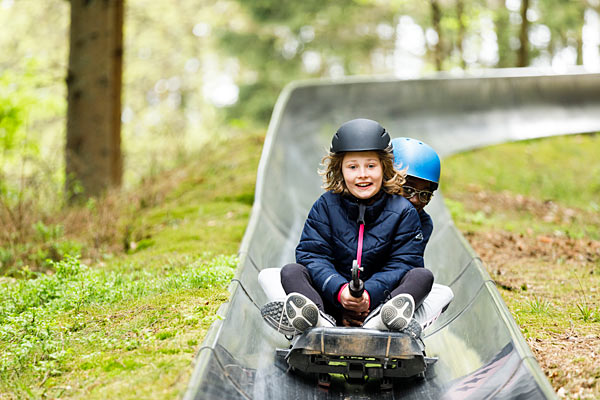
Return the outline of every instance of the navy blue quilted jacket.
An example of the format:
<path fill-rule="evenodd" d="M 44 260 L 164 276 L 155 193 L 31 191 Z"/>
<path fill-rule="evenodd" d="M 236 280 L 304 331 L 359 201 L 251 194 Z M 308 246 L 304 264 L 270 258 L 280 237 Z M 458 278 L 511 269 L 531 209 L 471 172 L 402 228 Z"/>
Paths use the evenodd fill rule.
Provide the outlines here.
<path fill-rule="evenodd" d="M 413 268 L 423 267 L 423 255 L 425 244 L 418 213 L 408 200 L 398 195 L 383 193 L 372 205 L 366 206 L 365 217 L 365 227 L 361 265 L 365 270 L 360 274 L 371 299 L 371 309 L 380 304 L 398 284 L 406 272 Z M 338 306 L 337 295 L 341 287 L 351 279 L 351 267 L 357 251 L 359 225 L 357 221 L 359 210 L 358 200 L 326 191 L 314 204 L 305 223 L 301 238 L 296 250 L 296 262 L 307 267 L 316 289 L 325 301 Z"/>
<path fill-rule="evenodd" d="M 423 210 L 419 211 L 419 216 L 423 234 L 425 243 L 425 245 L 427 244 L 431 236 L 433 229 L 433 223 L 432 219 L 428 213 Z"/>

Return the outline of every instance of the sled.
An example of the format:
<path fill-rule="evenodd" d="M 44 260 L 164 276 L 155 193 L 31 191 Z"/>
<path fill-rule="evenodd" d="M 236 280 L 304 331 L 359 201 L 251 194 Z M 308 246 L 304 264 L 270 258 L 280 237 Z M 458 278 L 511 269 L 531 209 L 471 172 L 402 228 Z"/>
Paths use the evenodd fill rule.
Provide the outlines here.
<path fill-rule="evenodd" d="M 316 327 L 294 337 L 290 349 L 277 349 L 277 357 L 287 363 L 289 370 L 317 377 L 320 386 L 328 386 L 331 381 L 331 374 L 340 374 L 353 383 L 359 383 L 374 379 L 379 380 L 382 389 L 391 389 L 394 379 L 411 378 L 425 378 L 426 369 L 436 362 L 437 358 L 426 357 L 423 342 L 403 332 L 382 331 L 360 328 L 334 327 L 330 328 Z"/>

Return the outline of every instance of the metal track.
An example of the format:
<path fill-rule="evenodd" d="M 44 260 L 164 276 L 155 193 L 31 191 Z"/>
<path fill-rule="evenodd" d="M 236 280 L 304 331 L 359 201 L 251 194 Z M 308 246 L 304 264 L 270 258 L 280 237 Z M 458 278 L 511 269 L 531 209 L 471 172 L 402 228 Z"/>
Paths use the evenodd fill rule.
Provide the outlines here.
<path fill-rule="evenodd" d="M 536 70 L 518 70 L 498 70 L 478 76 L 456 76 L 440 75 L 418 80 L 374 79 L 351 79 L 340 81 L 313 81 L 292 83 L 281 94 L 271 120 L 258 172 L 255 202 L 250 221 L 240 250 L 241 262 L 236 278 L 230 288 L 231 300 L 218 311 L 223 318 L 213 324 L 195 361 L 195 369 L 184 399 L 363 399 L 367 398 L 450 399 L 536 399 L 556 397 L 480 260 L 454 226 L 439 194 L 428 207 L 436 226 L 426 253 L 426 266 L 434 272 L 437 282 L 451 286 L 456 296 L 449 308 L 427 333 L 427 355 L 439 358 L 428 377 L 384 392 L 369 386 L 361 386 L 335 381 L 326 393 L 315 384 L 286 371 L 286 365 L 275 364 L 275 349 L 287 345 L 285 339 L 262 322 L 258 307 L 267 301 L 257 282 L 258 269 L 278 267 L 294 260 L 294 251 L 308 210 L 321 192 L 317 169 L 333 132 L 343 122 L 360 116 L 377 120 L 395 137 L 408 136 L 422 139 L 436 149 L 442 158 L 450 154 L 497 143 L 555 135 L 600 131 L 600 74 L 580 71 L 559 75 Z"/>

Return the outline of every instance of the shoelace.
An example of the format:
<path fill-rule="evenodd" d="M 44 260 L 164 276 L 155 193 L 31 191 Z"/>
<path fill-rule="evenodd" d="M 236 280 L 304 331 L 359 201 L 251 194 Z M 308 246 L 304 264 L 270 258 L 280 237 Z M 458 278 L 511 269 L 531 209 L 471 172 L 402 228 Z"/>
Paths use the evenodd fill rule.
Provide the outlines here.
<path fill-rule="evenodd" d="M 285 304 L 282 304 L 282 307 L 280 315 L 280 319 L 278 324 L 278 328 L 277 331 L 280 332 L 281 332 L 282 323 L 285 310 L 284 311 Z"/>

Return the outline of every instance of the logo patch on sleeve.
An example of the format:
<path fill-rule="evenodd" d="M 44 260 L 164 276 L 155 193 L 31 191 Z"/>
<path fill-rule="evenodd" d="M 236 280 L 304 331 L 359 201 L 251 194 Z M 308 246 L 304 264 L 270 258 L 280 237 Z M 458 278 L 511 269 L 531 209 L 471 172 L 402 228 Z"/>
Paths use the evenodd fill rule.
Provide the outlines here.
<path fill-rule="evenodd" d="M 418 241 L 422 241 L 424 238 L 422 232 L 420 232 L 415 236 L 415 240 Z"/>

